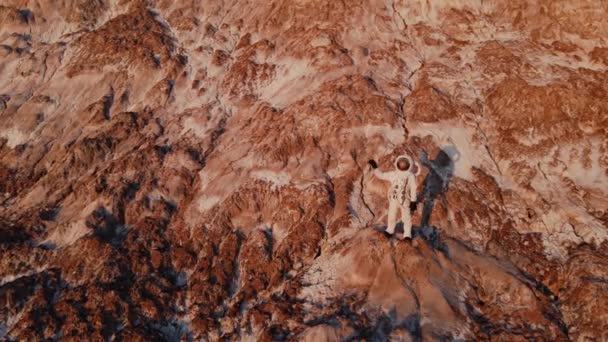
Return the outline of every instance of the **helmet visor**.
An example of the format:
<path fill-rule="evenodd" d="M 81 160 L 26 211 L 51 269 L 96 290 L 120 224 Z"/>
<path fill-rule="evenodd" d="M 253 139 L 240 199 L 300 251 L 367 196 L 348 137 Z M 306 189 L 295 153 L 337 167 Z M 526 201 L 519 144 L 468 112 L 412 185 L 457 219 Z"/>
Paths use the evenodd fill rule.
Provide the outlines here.
<path fill-rule="evenodd" d="M 397 166 L 399 170 L 404 171 L 408 170 L 410 167 L 410 162 L 406 158 L 402 158 L 397 161 Z"/>

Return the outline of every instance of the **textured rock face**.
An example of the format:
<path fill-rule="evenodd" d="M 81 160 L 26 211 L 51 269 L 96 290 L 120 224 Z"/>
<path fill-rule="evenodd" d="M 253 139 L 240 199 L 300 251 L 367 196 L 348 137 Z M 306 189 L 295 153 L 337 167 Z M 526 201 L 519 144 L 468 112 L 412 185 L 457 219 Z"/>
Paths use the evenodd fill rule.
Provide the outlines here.
<path fill-rule="evenodd" d="M 608 48 L 608 7 L 603 1 L 308 1 L 95 1 L 91 0 L 53 1 L 4 0 L 0 8 L 0 340 L 74 339 L 173 340 L 528 340 L 608 340 Z M 366 161 L 376 159 L 383 170 L 391 169 L 394 156 L 404 153 L 430 161 L 419 176 L 421 202 L 414 215 L 414 244 L 388 239 L 380 233 L 386 217 L 386 184 L 372 176 Z"/>

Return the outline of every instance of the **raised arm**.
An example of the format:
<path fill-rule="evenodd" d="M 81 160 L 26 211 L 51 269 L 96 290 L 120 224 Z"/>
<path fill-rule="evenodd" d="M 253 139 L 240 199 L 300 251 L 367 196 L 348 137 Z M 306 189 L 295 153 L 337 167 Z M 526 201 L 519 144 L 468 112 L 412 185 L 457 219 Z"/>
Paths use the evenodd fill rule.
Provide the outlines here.
<path fill-rule="evenodd" d="M 378 166 L 375 160 L 371 159 L 368 162 L 368 163 L 372 169 L 372 174 L 376 177 L 383 180 L 390 180 L 390 173 L 392 172 L 383 172 L 378 169 Z"/>
<path fill-rule="evenodd" d="M 391 172 L 383 172 L 376 168 L 375 170 L 374 168 L 372 174 L 376 177 L 380 179 L 388 181 L 389 179 L 390 181 L 390 176 Z"/>

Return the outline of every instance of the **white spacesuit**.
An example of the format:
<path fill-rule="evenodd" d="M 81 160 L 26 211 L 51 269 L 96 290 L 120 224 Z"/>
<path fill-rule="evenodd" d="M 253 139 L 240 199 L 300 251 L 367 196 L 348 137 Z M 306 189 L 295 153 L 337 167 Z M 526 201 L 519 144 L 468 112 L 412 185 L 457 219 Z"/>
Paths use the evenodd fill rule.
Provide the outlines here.
<path fill-rule="evenodd" d="M 399 209 L 401 212 L 401 217 L 404 228 L 404 238 L 411 238 L 411 229 L 412 225 L 410 207 L 411 202 L 415 202 L 417 189 L 416 176 L 412 171 L 414 164 L 410 157 L 406 155 L 402 155 L 397 157 L 394 164 L 396 170 L 387 172 L 381 172 L 375 168 L 373 172 L 376 177 L 385 180 L 390 181 L 391 185 L 388 192 L 388 199 L 389 203 L 388 212 L 388 224 L 386 232 L 393 235 L 395 229 L 397 212 Z"/>

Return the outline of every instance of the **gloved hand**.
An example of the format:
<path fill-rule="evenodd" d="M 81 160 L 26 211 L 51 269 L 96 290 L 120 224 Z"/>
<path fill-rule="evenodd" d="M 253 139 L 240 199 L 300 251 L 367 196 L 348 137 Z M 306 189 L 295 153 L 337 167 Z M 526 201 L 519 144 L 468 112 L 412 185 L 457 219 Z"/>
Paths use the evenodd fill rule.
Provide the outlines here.
<path fill-rule="evenodd" d="M 378 166 L 375 160 L 371 159 L 368 162 L 369 165 L 374 169 L 376 169 Z"/>

